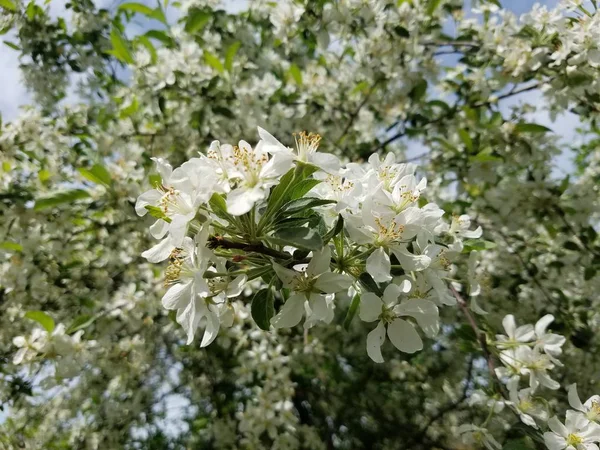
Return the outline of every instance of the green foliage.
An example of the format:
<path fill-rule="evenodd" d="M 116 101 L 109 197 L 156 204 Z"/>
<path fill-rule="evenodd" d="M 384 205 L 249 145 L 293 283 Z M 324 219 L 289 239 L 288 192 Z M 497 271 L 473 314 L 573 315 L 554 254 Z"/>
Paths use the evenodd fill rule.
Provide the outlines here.
<path fill-rule="evenodd" d="M 253 297 L 251 305 L 251 310 L 252 318 L 259 327 L 264 330 L 269 331 L 270 327 L 270 320 L 275 314 L 273 293 L 270 287 L 268 288 L 259 290 Z"/>
<path fill-rule="evenodd" d="M 25 317 L 34 321 L 40 324 L 48 333 L 52 333 L 55 327 L 55 323 L 54 319 L 44 312 L 42 311 L 29 311 L 25 313 Z"/>

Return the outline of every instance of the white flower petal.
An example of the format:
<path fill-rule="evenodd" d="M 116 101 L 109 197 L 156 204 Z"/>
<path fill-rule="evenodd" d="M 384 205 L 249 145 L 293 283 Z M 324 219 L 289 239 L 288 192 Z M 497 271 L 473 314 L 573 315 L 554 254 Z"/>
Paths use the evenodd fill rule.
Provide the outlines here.
<path fill-rule="evenodd" d="M 383 302 L 375 293 L 367 292 L 361 295 L 359 311 L 359 315 L 360 319 L 366 322 L 371 322 L 377 320 L 382 312 Z"/>
<path fill-rule="evenodd" d="M 349 275 L 327 272 L 320 275 L 317 279 L 314 286 L 317 289 L 321 291 L 329 294 L 336 293 L 341 291 L 346 290 L 351 286 L 353 281 Z"/>
<path fill-rule="evenodd" d="M 304 307 L 305 297 L 299 293 L 290 297 L 285 303 L 277 315 L 271 319 L 271 324 L 276 328 L 290 328 L 296 326 L 301 320 L 304 314 Z"/>
<path fill-rule="evenodd" d="M 379 247 L 367 258 L 366 265 L 366 269 L 376 282 L 380 283 L 389 281 L 392 278 L 390 274 L 391 266 L 390 259 L 385 250 L 381 247 Z"/>
<path fill-rule="evenodd" d="M 162 196 L 161 192 L 155 189 L 151 189 L 141 194 L 138 198 L 136 202 L 135 209 L 136 213 L 140 216 L 146 215 L 148 211 L 145 207 L 148 206 L 154 206 L 158 204 Z"/>
<path fill-rule="evenodd" d="M 171 310 L 183 308 L 187 303 L 191 301 L 192 291 L 192 281 L 185 283 L 179 283 L 174 285 L 170 287 L 164 295 L 162 299 L 162 304 L 165 309 Z"/>
<path fill-rule="evenodd" d="M 322 274 L 330 270 L 331 255 L 331 251 L 329 246 L 325 246 L 321 251 L 317 252 L 313 252 L 313 255 L 307 267 L 306 272 L 307 276 L 312 277 Z"/>
<path fill-rule="evenodd" d="M 206 326 L 200 346 L 202 348 L 207 346 L 214 341 L 215 338 L 217 337 L 220 326 L 220 321 L 218 315 L 211 311 L 206 316 L 207 321 Z"/>
<path fill-rule="evenodd" d="M 367 354 L 374 362 L 383 364 L 384 360 L 381 353 L 381 347 L 385 339 L 385 327 L 383 322 L 379 322 L 376 328 L 370 332 L 367 336 Z"/>
<path fill-rule="evenodd" d="M 169 236 L 161 241 L 156 245 L 150 249 L 143 252 L 141 256 L 145 258 L 152 263 L 157 263 L 163 261 L 168 258 L 174 248 L 175 248 Z"/>
<path fill-rule="evenodd" d="M 423 343 L 421 338 L 412 324 L 402 319 L 398 318 L 388 325 L 387 334 L 393 345 L 398 349 L 406 353 L 413 353 L 423 349 Z"/>

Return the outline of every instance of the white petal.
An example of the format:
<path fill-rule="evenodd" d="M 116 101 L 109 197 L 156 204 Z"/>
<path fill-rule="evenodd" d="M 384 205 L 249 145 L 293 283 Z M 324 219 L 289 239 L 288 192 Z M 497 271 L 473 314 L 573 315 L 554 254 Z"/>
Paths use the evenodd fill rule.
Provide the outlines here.
<path fill-rule="evenodd" d="M 260 127 L 257 127 L 260 139 L 262 139 L 264 143 L 263 148 L 266 152 L 273 154 L 280 153 L 287 153 L 292 155 L 292 150 L 284 145 L 268 132 L 264 129 Z"/>
<path fill-rule="evenodd" d="M 314 287 L 319 290 L 326 293 L 336 293 L 341 291 L 346 290 L 351 286 L 353 281 L 349 275 L 327 272 L 320 275 L 315 283 Z"/>
<path fill-rule="evenodd" d="M 159 202 L 162 196 L 161 192 L 155 189 L 151 189 L 141 194 L 138 198 L 136 202 L 135 209 L 136 213 L 140 216 L 144 216 L 148 211 L 144 206 L 156 206 Z"/>
<path fill-rule="evenodd" d="M 367 322 L 371 322 L 377 320 L 379 316 L 382 312 L 383 302 L 375 293 L 367 292 L 361 295 L 359 311 L 359 316 L 363 321 Z"/>
<path fill-rule="evenodd" d="M 293 165 L 293 155 L 283 153 L 279 153 L 272 156 L 272 157 L 262 168 L 259 176 L 263 179 L 273 179 L 278 177 L 290 170 Z"/>
<path fill-rule="evenodd" d="M 235 216 L 240 216 L 250 211 L 256 202 L 264 198 L 265 192 L 257 188 L 248 189 L 242 188 L 237 188 L 229 193 L 227 196 L 227 212 Z"/>
<path fill-rule="evenodd" d="M 402 266 L 405 271 L 421 271 L 427 268 L 431 263 L 431 258 L 426 255 L 415 255 L 407 251 L 406 246 L 394 246 L 392 250 L 394 254 L 398 259 Z"/>
<path fill-rule="evenodd" d="M 315 324 L 320 321 L 326 322 L 327 324 L 327 319 L 330 317 L 328 305 L 325 296 L 316 294 L 311 294 L 310 309 L 311 312 L 306 321 L 304 325 L 305 329 L 311 328 Z"/>
<path fill-rule="evenodd" d="M 400 285 L 394 283 L 390 283 L 384 291 L 382 299 L 386 306 L 390 307 L 397 303 L 400 295 L 402 293 L 405 286 L 403 283 Z"/>
<path fill-rule="evenodd" d="M 307 162 L 318 167 L 325 172 L 334 174 L 338 172 L 340 167 L 340 162 L 337 156 L 330 154 L 320 152 L 316 152 L 308 155 L 308 160 Z"/>
<path fill-rule="evenodd" d="M 226 292 L 228 297 L 235 297 L 240 295 L 247 280 L 247 275 L 240 275 L 228 284 Z"/>
<path fill-rule="evenodd" d="M 482 315 L 486 315 L 489 313 L 488 312 L 482 309 L 479 305 L 477 301 L 476 297 L 471 297 L 470 309 L 477 314 Z"/>
<path fill-rule="evenodd" d="M 543 434 L 545 444 L 549 450 L 563 450 L 567 447 L 566 440 L 558 435 L 551 432 L 547 432 Z"/>
<path fill-rule="evenodd" d="M 331 260 L 331 249 L 327 246 L 318 252 L 313 252 L 313 256 L 306 269 L 306 273 L 309 277 L 313 277 L 318 275 L 329 271 L 330 264 Z"/>
<path fill-rule="evenodd" d="M 367 336 L 367 351 L 368 355 L 374 362 L 383 364 L 384 360 L 381 353 L 381 347 L 385 339 L 385 327 L 383 322 L 379 322 L 376 328 L 370 332 Z"/>
<path fill-rule="evenodd" d="M 556 416 L 554 416 L 548 420 L 548 425 L 551 430 L 558 435 L 563 437 L 567 437 L 569 433 L 569 432 L 566 427 L 562 424 Z"/>
<path fill-rule="evenodd" d="M 547 314 L 538 320 L 535 325 L 535 333 L 538 338 L 542 336 L 546 333 L 546 330 L 550 323 L 554 321 L 554 316 L 551 314 Z"/>
<path fill-rule="evenodd" d="M 302 319 L 304 312 L 304 307 L 305 297 L 299 293 L 290 297 L 285 303 L 277 315 L 271 319 L 271 324 L 276 328 L 288 328 L 296 326 Z"/>
<path fill-rule="evenodd" d="M 218 334 L 220 323 L 219 317 L 214 312 L 210 312 L 206 317 L 207 321 L 206 326 L 202 340 L 200 346 L 202 348 L 207 346 L 214 341 Z"/>
<path fill-rule="evenodd" d="M 392 278 L 390 274 L 391 266 L 390 259 L 385 250 L 381 246 L 367 257 L 366 266 L 367 272 L 372 276 L 375 281 L 380 283 L 389 281 Z"/>
<path fill-rule="evenodd" d="M 509 338 L 513 338 L 515 334 L 516 329 L 516 325 L 514 316 L 510 314 L 505 316 L 502 322 L 504 328 Z"/>
<path fill-rule="evenodd" d="M 288 288 L 292 287 L 294 280 L 295 280 L 303 275 L 293 270 L 288 269 L 274 262 L 273 268 L 278 277 L 282 282 L 284 287 Z"/>
<path fill-rule="evenodd" d="M 413 353 L 422 349 L 423 347 L 423 343 L 421 338 L 412 324 L 402 319 L 398 318 L 388 325 L 387 333 L 390 340 L 397 349 L 406 353 Z"/>
<path fill-rule="evenodd" d="M 143 252 L 141 256 L 145 258 L 152 263 L 157 263 L 163 261 L 168 258 L 172 251 L 175 247 L 172 243 L 171 239 L 168 237 L 161 241 L 156 245 L 150 249 Z"/>
<path fill-rule="evenodd" d="M 425 299 L 410 299 L 403 302 L 393 310 L 400 315 L 407 315 L 413 317 L 427 336 L 432 337 L 436 336 L 439 331 L 440 324 L 439 319 L 439 314 L 437 306 L 432 301 Z"/>
<path fill-rule="evenodd" d="M 22 347 L 26 346 L 27 342 L 25 337 L 23 336 L 15 336 L 12 341 L 14 345 L 18 347 Z"/>
<path fill-rule="evenodd" d="M 159 219 L 151 226 L 149 230 L 151 235 L 156 239 L 161 239 L 165 236 L 169 229 L 169 223 L 161 219 Z"/>
<path fill-rule="evenodd" d="M 171 310 L 183 308 L 191 301 L 192 291 L 192 281 L 185 283 L 179 283 L 174 285 L 170 287 L 164 295 L 162 299 L 162 304 L 165 309 Z"/>
<path fill-rule="evenodd" d="M 578 395 L 577 390 L 576 384 L 572 384 L 568 386 L 568 401 L 571 407 L 576 410 L 580 411 L 585 412 L 585 409 L 581 402 L 581 401 Z"/>
<path fill-rule="evenodd" d="M 170 183 L 170 179 L 172 172 L 172 167 L 165 159 L 161 158 L 157 158 L 153 157 L 152 160 L 156 163 L 156 167 L 161 177 L 163 182 L 168 184 Z"/>

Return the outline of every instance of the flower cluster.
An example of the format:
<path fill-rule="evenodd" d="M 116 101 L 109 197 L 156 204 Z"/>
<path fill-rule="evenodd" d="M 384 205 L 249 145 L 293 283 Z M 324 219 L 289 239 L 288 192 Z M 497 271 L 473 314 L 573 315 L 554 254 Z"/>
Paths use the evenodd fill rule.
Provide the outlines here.
<path fill-rule="evenodd" d="M 155 187 L 139 196 L 135 208 L 139 215 L 149 214 L 156 218 L 149 232 L 161 242 L 142 254 L 151 262 L 169 261 L 165 276 L 166 293 L 162 301 L 164 307 L 176 311 L 176 319 L 185 328 L 190 344 L 199 325 L 204 324 L 203 348 L 214 340 L 221 326 L 231 327 L 234 312 L 229 300 L 240 295 L 247 282 L 260 278 L 267 287 L 254 296 L 252 312 L 255 320 L 263 329 L 293 327 L 305 317 L 304 327 L 308 329 L 320 322 L 329 323 L 333 320 L 337 297 L 356 295 L 350 310 L 366 322 L 379 322 L 367 338 L 367 352 L 374 361 L 383 362 L 381 347 L 387 334 L 394 347 L 410 354 L 424 348 L 417 326 L 429 337 L 434 337 L 440 328 L 438 307 L 457 303 L 446 285 L 455 260 L 463 249 L 463 239 L 480 238 L 481 228 L 471 231 L 469 216 L 455 216 L 449 224 L 443 221 L 444 210 L 422 198 L 427 180 L 416 178 L 414 165 L 397 163 L 391 153 L 382 160 L 374 154 L 366 164 L 347 164 L 344 168 L 336 156 L 318 151 L 321 136 L 303 132 L 295 135 L 296 149 L 285 146 L 265 130 L 259 128 L 260 140 L 254 148 L 244 140 L 235 146 L 213 142 L 206 153 L 191 159 L 175 169 L 159 157 L 155 160 L 160 179 L 153 180 Z M 276 314 L 275 303 L 283 305 Z"/>

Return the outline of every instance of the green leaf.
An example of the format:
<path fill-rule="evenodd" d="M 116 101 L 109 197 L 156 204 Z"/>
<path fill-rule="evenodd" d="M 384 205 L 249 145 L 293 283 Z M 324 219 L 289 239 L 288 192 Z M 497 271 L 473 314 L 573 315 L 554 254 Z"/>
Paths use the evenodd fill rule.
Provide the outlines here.
<path fill-rule="evenodd" d="M 173 220 L 172 219 L 165 215 L 164 211 L 159 207 L 148 205 L 146 205 L 145 208 L 152 217 L 159 219 L 161 219 L 169 223 Z"/>
<path fill-rule="evenodd" d="M 148 16 L 152 15 L 154 11 L 153 9 L 143 4 L 139 3 L 123 3 L 117 8 L 121 11 L 126 11 L 135 13 L 139 13 Z"/>
<path fill-rule="evenodd" d="M 17 45 L 11 42 L 7 41 L 3 41 L 4 44 L 11 48 L 15 50 L 20 51 L 20 47 Z"/>
<path fill-rule="evenodd" d="M 274 300 L 271 288 L 259 290 L 252 299 L 251 308 L 251 312 L 253 319 L 258 326 L 265 331 L 269 331 L 270 327 L 270 319 L 275 315 L 274 304 Z"/>
<path fill-rule="evenodd" d="M 236 41 L 229 46 L 226 52 L 225 61 L 225 69 L 229 72 L 233 71 L 232 70 L 233 63 L 235 56 L 241 45 L 241 42 L 237 41 Z"/>
<path fill-rule="evenodd" d="M 112 184 L 112 179 L 109 173 L 105 167 L 99 164 L 94 164 L 91 169 L 79 168 L 78 170 L 83 177 L 94 183 L 104 185 L 108 187 Z"/>
<path fill-rule="evenodd" d="M 412 100 L 416 102 L 422 99 L 425 95 L 427 90 L 428 84 L 426 80 L 424 79 L 420 79 L 412 89 L 409 94 L 409 96 Z"/>
<path fill-rule="evenodd" d="M 372 292 L 381 297 L 383 296 L 383 292 L 379 286 L 367 272 L 363 272 L 359 277 L 359 282 L 367 291 Z"/>
<path fill-rule="evenodd" d="M 323 246 L 323 240 L 317 231 L 311 228 L 299 227 L 292 227 L 278 230 L 270 237 L 267 238 L 274 243 L 283 246 L 288 245 L 305 250 L 320 250 Z"/>
<path fill-rule="evenodd" d="M 0 242 L 0 250 L 5 250 L 13 252 L 22 252 L 23 248 L 22 245 L 19 244 L 15 242 L 7 241 L 3 241 L 5 242 Z"/>
<path fill-rule="evenodd" d="M 156 7 L 150 15 L 149 17 L 159 21 L 167 26 L 168 24 L 165 14 L 161 7 Z"/>
<path fill-rule="evenodd" d="M 71 203 L 75 201 L 90 197 L 89 193 L 87 191 L 80 189 L 76 189 L 58 193 L 52 196 L 43 198 L 36 200 L 33 210 L 37 211 L 67 203 Z"/>
<path fill-rule="evenodd" d="M 10 11 L 17 11 L 17 7 L 15 3 L 13 1 L 9 0 L 0 0 L 0 7 Z"/>
<path fill-rule="evenodd" d="M 81 315 L 73 320 L 73 321 L 66 331 L 67 334 L 70 334 L 82 329 L 86 328 L 92 324 L 96 319 L 96 317 L 89 315 Z"/>
<path fill-rule="evenodd" d="M 129 49 L 129 45 L 127 41 L 117 29 L 113 27 L 110 34 L 110 39 L 112 46 L 112 48 L 109 52 L 113 55 L 119 60 L 128 64 L 133 64 L 134 61 Z"/>
<path fill-rule="evenodd" d="M 519 132 L 540 133 L 552 132 L 552 130 L 542 125 L 537 124 L 533 123 L 518 123 L 515 127 L 515 131 Z"/>
<path fill-rule="evenodd" d="M 463 129 L 459 129 L 458 132 L 461 139 L 467 150 L 472 151 L 473 149 L 473 143 L 468 131 L 467 131 Z"/>
<path fill-rule="evenodd" d="M 428 15 L 432 15 L 434 13 L 441 3 L 441 0 L 429 0 L 429 4 L 427 8 L 427 13 Z"/>
<path fill-rule="evenodd" d="M 344 320 L 343 324 L 344 330 L 348 331 L 351 323 L 358 309 L 360 302 L 360 295 L 356 294 L 353 298 L 349 309 Z"/>
<path fill-rule="evenodd" d="M 152 62 L 154 63 L 156 62 L 157 54 L 156 49 L 150 40 L 146 35 L 143 35 L 136 38 L 136 42 L 140 44 L 145 47 L 148 51 L 150 53 Z"/>
<path fill-rule="evenodd" d="M 231 215 L 227 211 L 227 207 L 226 202 L 223 196 L 219 194 L 214 193 L 209 201 L 209 205 L 213 212 L 219 217 L 227 220 L 231 222 Z"/>
<path fill-rule="evenodd" d="M 296 64 L 292 63 L 290 67 L 289 72 L 290 75 L 297 85 L 301 86 L 303 82 L 302 78 L 302 74 L 300 69 Z"/>
<path fill-rule="evenodd" d="M 331 239 L 339 234 L 343 229 L 344 221 L 342 216 L 338 214 L 338 218 L 335 225 L 327 232 L 323 238 L 324 244 L 327 244 Z"/>
<path fill-rule="evenodd" d="M 224 73 L 225 69 L 223 65 L 217 56 L 205 50 L 204 53 L 204 58 L 205 62 L 220 73 Z"/>
<path fill-rule="evenodd" d="M 54 319 L 47 314 L 42 311 L 28 311 L 25 315 L 26 318 L 33 320 L 39 323 L 48 333 L 52 333 L 55 327 Z"/>
<path fill-rule="evenodd" d="M 309 179 L 301 180 L 294 184 L 292 188 L 287 192 L 286 198 L 289 198 L 290 200 L 294 200 L 302 197 L 312 189 L 312 188 L 321 183 L 321 180 L 311 178 Z"/>
<path fill-rule="evenodd" d="M 193 34 L 201 30 L 208 22 L 210 20 L 211 14 L 207 12 L 197 9 L 193 9 L 186 19 L 185 31 L 190 34 Z"/>
<path fill-rule="evenodd" d="M 462 253 L 469 253 L 474 250 L 476 251 L 487 250 L 492 249 L 497 247 L 497 244 L 493 242 L 480 239 L 469 239 L 464 241 L 464 247 Z"/>
<path fill-rule="evenodd" d="M 149 177 L 149 181 L 151 186 L 156 189 L 162 185 L 162 179 L 160 175 L 158 174 L 151 174 Z"/>
<path fill-rule="evenodd" d="M 278 215 L 284 214 L 288 216 L 299 213 L 306 210 L 325 205 L 335 203 L 337 203 L 333 200 L 329 200 L 317 198 L 307 197 L 296 199 L 297 200 L 292 200 L 284 205 L 278 213 Z"/>
<path fill-rule="evenodd" d="M 155 39 L 162 42 L 165 46 L 169 47 L 173 47 L 174 46 L 174 42 L 173 38 L 166 34 L 166 32 L 158 30 L 150 30 L 144 34 L 145 37 Z"/>

